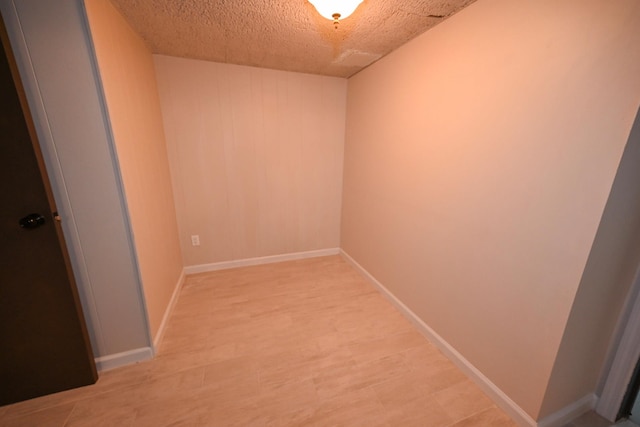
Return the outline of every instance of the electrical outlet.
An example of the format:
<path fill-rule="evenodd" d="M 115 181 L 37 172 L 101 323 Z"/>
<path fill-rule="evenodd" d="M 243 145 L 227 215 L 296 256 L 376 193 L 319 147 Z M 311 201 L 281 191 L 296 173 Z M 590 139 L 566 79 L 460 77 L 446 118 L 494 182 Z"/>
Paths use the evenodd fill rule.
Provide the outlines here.
<path fill-rule="evenodd" d="M 191 237 L 192 245 L 195 246 L 199 246 L 200 244 L 200 242 L 199 235 L 192 235 Z"/>

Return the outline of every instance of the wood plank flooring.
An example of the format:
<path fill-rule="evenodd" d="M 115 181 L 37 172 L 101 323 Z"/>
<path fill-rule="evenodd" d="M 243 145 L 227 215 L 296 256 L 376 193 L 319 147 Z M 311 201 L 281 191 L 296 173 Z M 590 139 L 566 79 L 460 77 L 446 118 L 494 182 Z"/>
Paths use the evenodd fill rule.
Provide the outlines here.
<path fill-rule="evenodd" d="M 188 277 L 171 317 L 160 351 L 154 360 L 102 373 L 97 384 L 0 408 L 0 426 L 60 427 L 65 426 L 194 426 L 308 426 L 465 427 L 474 426 L 511 427 L 517 425 L 504 413 L 431 344 L 368 283 L 339 256 L 333 256 L 200 274 Z"/>

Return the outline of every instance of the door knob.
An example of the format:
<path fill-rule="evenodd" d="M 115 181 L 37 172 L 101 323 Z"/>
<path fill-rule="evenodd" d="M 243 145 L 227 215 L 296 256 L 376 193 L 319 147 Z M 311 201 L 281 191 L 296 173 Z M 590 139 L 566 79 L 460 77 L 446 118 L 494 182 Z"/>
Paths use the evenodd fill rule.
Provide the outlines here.
<path fill-rule="evenodd" d="M 22 228 L 29 229 L 33 229 L 39 227 L 45 223 L 45 217 L 38 213 L 33 213 L 24 217 L 19 220 L 19 224 Z"/>

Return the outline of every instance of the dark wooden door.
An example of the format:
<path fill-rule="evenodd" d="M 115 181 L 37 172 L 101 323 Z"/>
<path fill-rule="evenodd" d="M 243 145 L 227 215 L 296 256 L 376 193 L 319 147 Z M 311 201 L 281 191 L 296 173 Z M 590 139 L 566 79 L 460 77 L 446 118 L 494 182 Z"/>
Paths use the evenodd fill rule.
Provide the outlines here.
<path fill-rule="evenodd" d="M 22 88 L 16 73 L 4 26 L 0 18 L 0 34 L 2 41 L 2 52 L 0 56 L 0 405 L 11 403 L 47 394 L 94 383 L 97 375 L 77 292 L 70 268 L 60 225 L 54 216 L 55 208 L 41 156 L 29 114 L 26 108 Z"/>

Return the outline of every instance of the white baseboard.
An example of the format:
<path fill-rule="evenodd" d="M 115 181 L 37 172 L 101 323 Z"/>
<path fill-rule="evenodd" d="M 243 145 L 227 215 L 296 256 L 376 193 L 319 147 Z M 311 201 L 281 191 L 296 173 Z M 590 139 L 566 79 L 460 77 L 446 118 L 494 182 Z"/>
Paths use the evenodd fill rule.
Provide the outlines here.
<path fill-rule="evenodd" d="M 190 266 L 185 267 L 185 272 L 187 275 L 192 274 L 243 267 L 273 263 L 324 256 L 335 255 L 341 253 L 339 248 L 326 249 L 277 255 L 271 256 L 251 258 L 236 260 L 215 263 Z"/>
<path fill-rule="evenodd" d="M 143 361 L 152 359 L 154 354 L 152 347 L 144 347 L 136 349 L 110 355 L 99 357 L 95 359 L 96 367 L 98 371 L 103 372 L 123 366 Z"/>
<path fill-rule="evenodd" d="M 163 318 L 156 334 L 153 340 L 153 349 L 154 355 L 157 354 L 163 339 L 170 316 L 177 301 L 183 285 L 185 278 L 185 270 L 183 269 L 174 289 L 169 303 L 165 311 Z"/>
<path fill-rule="evenodd" d="M 546 417 L 538 422 L 538 427 L 561 427 L 576 418 L 589 411 L 594 409 L 597 403 L 598 399 L 595 394 L 589 394 L 581 399 Z"/>
<path fill-rule="evenodd" d="M 512 417 L 515 422 L 524 427 L 538 427 L 536 421 L 521 408 L 485 376 L 474 366 L 440 336 L 374 277 L 343 250 L 339 251 L 344 258 L 348 262 L 366 278 L 409 320 L 413 323 L 416 327 L 429 341 L 435 345 L 455 364 L 469 377 L 480 386 L 483 391 L 503 410 Z"/>

